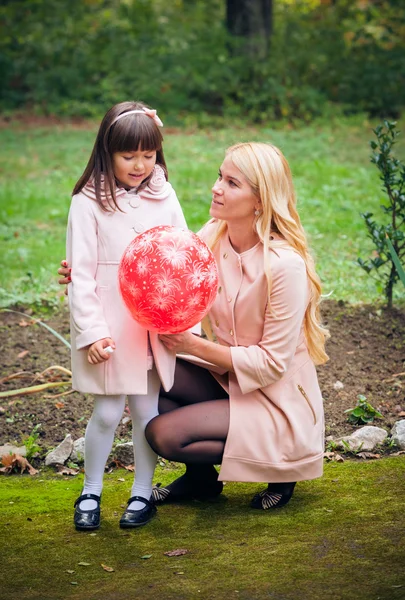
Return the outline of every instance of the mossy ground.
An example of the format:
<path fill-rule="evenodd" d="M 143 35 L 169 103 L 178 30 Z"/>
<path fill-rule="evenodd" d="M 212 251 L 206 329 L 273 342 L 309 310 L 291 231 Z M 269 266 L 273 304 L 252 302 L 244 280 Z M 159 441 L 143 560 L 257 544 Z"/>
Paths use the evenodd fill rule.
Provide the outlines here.
<path fill-rule="evenodd" d="M 119 530 L 118 521 L 130 489 L 132 474 L 120 470 L 106 475 L 102 506 L 102 525 L 95 535 L 76 532 L 72 525 L 72 503 L 81 490 L 82 476 L 68 479 L 49 474 L 3 477 L 0 481 L 2 513 L 1 525 L 0 600 L 31 600 L 160 599 L 167 600 L 280 599 L 316 600 L 327 597 L 348 600 L 396 600 L 405 597 L 405 457 L 399 456 L 366 463 L 354 461 L 326 464 L 324 478 L 298 484 L 292 500 L 285 508 L 271 512 L 254 511 L 247 506 L 251 496 L 261 486 L 250 484 L 227 484 L 222 499 L 215 503 L 194 503 L 160 506 L 157 517 L 147 527 L 131 531 Z M 157 480 L 166 483 L 174 477 L 174 471 L 165 467 L 157 470 Z M 163 552 L 184 547 L 190 553 L 179 557 L 166 557 Z M 114 572 L 104 572 L 101 563 L 114 568 Z"/>

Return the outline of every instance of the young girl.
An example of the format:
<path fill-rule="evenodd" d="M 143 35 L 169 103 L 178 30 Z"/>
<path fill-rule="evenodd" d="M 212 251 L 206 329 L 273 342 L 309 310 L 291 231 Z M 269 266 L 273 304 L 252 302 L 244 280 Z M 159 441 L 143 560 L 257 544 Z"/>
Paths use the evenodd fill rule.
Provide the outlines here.
<path fill-rule="evenodd" d="M 123 413 L 126 396 L 133 422 L 133 437 L 136 475 L 127 508 L 120 520 L 120 527 L 135 527 L 146 524 L 157 511 L 151 500 L 152 480 L 157 458 L 144 437 L 145 425 L 158 414 L 158 399 L 160 384 L 168 391 L 173 383 L 175 355 L 164 346 L 156 334 L 148 332 L 134 321 L 122 301 L 117 284 L 119 262 L 125 248 L 135 236 L 152 227 L 165 224 L 186 227 L 184 217 L 174 190 L 167 180 L 167 171 L 162 148 L 161 122 L 155 111 L 138 102 L 124 102 L 111 107 L 102 121 L 88 165 L 74 188 L 67 229 L 67 259 L 72 272 L 68 295 L 71 318 L 73 388 L 79 392 L 95 394 L 94 409 L 85 433 L 85 479 L 82 493 L 75 503 L 74 523 L 77 530 L 94 530 L 100 525 L 100 503 L 105 465 L 113 443 L 114 433 Z"/>

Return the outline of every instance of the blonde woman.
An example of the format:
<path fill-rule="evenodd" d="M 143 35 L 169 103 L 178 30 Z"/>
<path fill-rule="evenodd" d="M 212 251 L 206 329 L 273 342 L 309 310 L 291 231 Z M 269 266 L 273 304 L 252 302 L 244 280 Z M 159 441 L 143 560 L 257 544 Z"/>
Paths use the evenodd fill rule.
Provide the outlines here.
<path fill-rule="evenodd" d="M 250 506 L 261 509 L 281 507 L 290 500 L 297 481 L 314 479 L 323 475 L 324 419 L 322 398 L 315 367 L 328 359 L 324 347 L 328 333 L 319 322 L 320 284 L 296 208 L 296 198 L 289 166 L 281 151 L 272 145 L 261 143 L 242 143 L 228 149 L 212 191 L 211 219 L 199 234 L 211 246 L 218 264 L 220 281 L 218 296 L 209 314 L 210 323 L 216 342 L 188 333 L 159 336 L 167 349 L 189 355 L 177 361 L 174 385 L 169 392 L 161 392 L 158 416 L 151 420 L 146 429 L 146 437 L 152 448 L 162 457 L 187 464 L 186 473 L 167 487 L 154 489 L 154 500 L 162 502 L 217 496 L 222 490 L 222 481 L 267 482 L 267 487 L 254 496 Z M 219 476 L 213 464 L 221 464 Z"/>
<path fill-rule="evenodd" d="M 242 143 L 228 149 L 212 191 L 211 218 L 199 234 L 212 248 L 218 265 L 220 284 L 217 298 L 209 314 L 209 321 L 215 342 L 189 333 L 159 336 L 167 348 L 184 355 L 177 360 L 174 383 L 169 393 L 161 390 L 158 415 L 146 427 L 145 436 L 155 452 L 168 459 L 186 464 L 186 473 L 166 487 L 154 487 L 153 494 L 155 503 L 215 497 L 221 493 L 224 481 L 264 482 L 268 485 L 253 497 L 251 507 L 259 509 L 270 509 L 283 506 L 291 499 L 296 482 L 321 477 L 323 470 L 324 431 L 323 403 L 314 365 L 326 362 L 325 341 L 329 333 L 320 325 L 319 308 L 321 292 L 320 284 L 296 208 L 296 198 L 289 165 L 280 150 L 270 144 L 258 143 Z M 68 275 L 68 269 L 61 268 L 59 274 Z M 219 476 L 214 464 L 221 464 Z"/>

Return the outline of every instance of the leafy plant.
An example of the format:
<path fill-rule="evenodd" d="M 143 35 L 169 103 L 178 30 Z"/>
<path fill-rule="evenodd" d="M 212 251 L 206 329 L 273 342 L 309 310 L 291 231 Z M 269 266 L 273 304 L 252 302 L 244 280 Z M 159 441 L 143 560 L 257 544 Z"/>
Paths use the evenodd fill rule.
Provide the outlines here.
<path fill-rule="evenodd" d="M 27 460 L 31 460 L 35 455 L 35 454 L 41 450 L 41 447 L 37 444 L 37 440 L 39 436 L 39 430 L 42 424 L 37 424 L 33 429 L 30 435 L 24 438 L 23 441 L 26 451 L 26 456 Z"/>
<path fill-rule="evenodd" d="M 375 418 L 383 418 L 383 415 L 378 411 L 369 403 L 364 395 L 358 395 L 356 407 L 348 409 L 343 412 L 348 413 L 348 421 L 353 424 L 358 425 L 373 422 Z"/>
<path fill-rule="evenodd" d="M 384 126 L 380 125 L 374 131 L 378 141 L 371 141 L 370 145 L 372 149 L 371 161 L 379 169 L 382 188 L 386 194 L 388 203 L 380 206 L 382 210 L 389 218 L 389 222 L 385 224 L 378 224 L 373 218 L 373 213 L 367 212 L 362 214 L 368 233 L 375 246 L 375 256 L 365 261 L 359 257 L 357 262 L 368 274 L 376 276 L 377 281 L 383 284 L 388 307 L 392 308 L 393 292 L 394 286 L 398 280 L 402 279 L 403 271 L 401 263 L 405 257 L 405 235 L 404 231 L 405 217 L 405 164 L 393 156 L 392 150 L 399 132 L 396 128 L 396 122 L 390 122 L 384 119 Z"/>

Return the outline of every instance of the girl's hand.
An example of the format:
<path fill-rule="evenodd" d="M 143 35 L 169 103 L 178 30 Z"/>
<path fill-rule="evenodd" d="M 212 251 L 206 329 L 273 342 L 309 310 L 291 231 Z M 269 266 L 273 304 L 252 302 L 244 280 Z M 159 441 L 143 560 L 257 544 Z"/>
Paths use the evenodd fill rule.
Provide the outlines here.
<path fill-rule="evenodd" d="M 66 260 L 62 260 L 60 264 L 61 264 L 61 268 L 58 269 L 58 274 L 64 276 L 58 280 L 58 283 L 62 285 L 66 285 L 70 283 L 71 281 L 71 269 L 68 264 Z M 66 286 L 65 291 L 66 296 L 68 292 L 68 288 Z"/>
<path fill-rule="evenodd" d="M 114 341 L 110 338 L 104 338 L 97 341 L 91 345 L 88 349 L 88 359 L 89 363 L 95 365 L 107 361 L 110 357 L 112 353 L 111 351 L 106 351 L 106 348 L 110 347 L 113 351 L 115 349 L 115 345 Z"/>
<path fill-rule="evenodd" d="M 160 334 L 159 338 L 166 347 L 170 350 L 177 352 L 181 352 L 192 353 L 193 344 L 195 340 L 195 336 L 190 332 L 183 332 L 185 333 L 171 334 Z"/>

